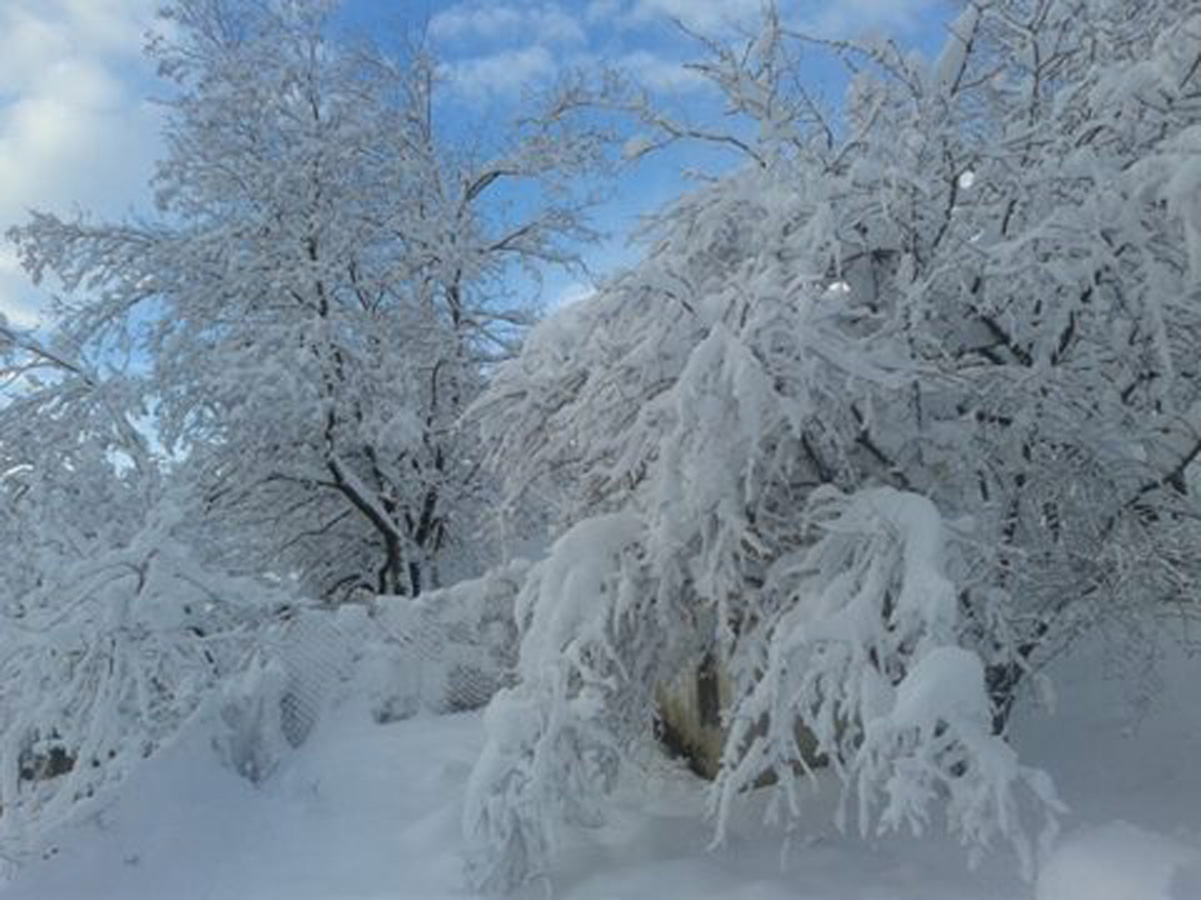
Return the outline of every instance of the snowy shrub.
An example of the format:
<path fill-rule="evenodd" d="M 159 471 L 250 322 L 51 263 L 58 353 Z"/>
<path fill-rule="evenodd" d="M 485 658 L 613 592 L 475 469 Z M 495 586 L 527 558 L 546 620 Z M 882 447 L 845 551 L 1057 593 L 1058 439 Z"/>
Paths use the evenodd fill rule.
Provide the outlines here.
<path fill-rule="evenodd" d="M 256 784 L 263 782 L 273 773 L 292 743 L 287 737 L 283 720 L 288 688 L 288 673 L 280 661 L 257 656 L 247 669 L 225 684 L 218 702 L 218 714 L 221 727 L 213 739 L 214 748 L 223 762 L 243 777 Z"/>
<path fill-rule="evenodd" d="M 264 585 L 207 572 L 171 533 L 179 525 L 170 507 L 159 507 L 127 545 L 94 549 L 91 557 L 43 573 L 41 584 L 8 608 L 0 653 L 0 847 L 8 858 L 18 860 L 41 849 L 55 829 L 95 808 L 136 767 L 167 744 L 218 695 L 227 678 L 243 669 L 251 659 L 255 637 L 273 612 L 272 594 Z"/>
<path fill-rule="evenodd" d="M 786 30 L 771 12 L 760 35 L 743 47 L 720 47 L 699 67 L 749 127 L 723 135 L 673 124 L 636 97 L 625 104 L 668 141 L 692 137 L 742 149 L 744 163 L 669 206 L 650 229 L 645 260 L 597 293 L 540 324 L 475 407 L 511 497 L 554 497 L 562 536 L 522 593 L 520 683 L 500 695 L 486 717 L 491 739 L 473 778 L 465 820 L 476 884 L 499 889 L 545 872 L 563 823 L 593 821 L 621 750 L 653 729 L 653 688 L 705 653 L 729 671 L 728 731 L 711 801 L 719 839 L 734 803 L 755 785 L 771 784 L 770 813 L 786 825 L 803 815 L 796 780 L 807 768 L 796 722 L 810 731 L 844 785 L 843 822 L 866 832 L 942 822 L 973 851 L 1008 842 L 1028 869 L 1040 836 L 1050 834 L 1059 805 L 1044 775 L 1018 762 L 1003 738 L 1010 710 L 1030 674 L 1092 627 L 1198 615 L 1198 526 L 1193 463 L 1201 451 L 1201 318 L 1198 314 L 1193 200 L 1201 29 L 1172 2 L 1000 1 L 967 5 L 932 65 L 888 42 L 815 44 Z M 834 125 L 794 77 L 796 53 L 818 47 L 844 58 L 854 71 L 842 118 Z"/>
<path fill-rule="evenodd" d="M 984 849 L 999 839 L 1012 842 L 1027 873 L 1033 869 L 1034 849 L 1021 825 L 1024 803 L 1051 813 L 1061 808 L 1046 775 L 1019 764 L 1012 750 L 994 733 L 983 663 L 975 652 L 960 646 L 956 588 L 946 575 L 947 542 L 939 513 L 927 499 L 888 488 L 869 488 L 849 497 L 822 487 L 809 500 L 813 537 L 802 550 L 780 557 L 767 573 L 765 615 L 737 638 L 731 664 L 738 693 L 731 707 L 725 759 L 712 795 L 720 840 L 730 805 L 769 773 L 776 779 L 769 818 L 794 819 L 802 815 L 798 780 L 788 774 L 808 769 L 795 723 L 799 719 L 846 786 L 839 825 L 846 826 L 846 802 L 855 796 L 859 831 L 925 830 L 934 803 L 945 803 L 947 828 L 972 849 Z M 1054 834 L 1054 817 L 1048 814 L 1044 839 Z"/>
<path fill-rule="evenodd" d="M 1012 750 L 994 733 L 982 659 L 955 642 L 960 632 L 955 588 L 944 572 L 944 526 L 929 500 L 889 488 L 874 488 L 848 498 L 832 488 L 816 491 L 807 515 L 813 533 L 807 543 L 771 567 L 758 608 L 732 630 L 707 617 L 709 633 L 675 618 L 681 611 L 648 552 L 646 523 L 633 514 L 613 514 L 585 520 L 567 532 L 531 574 L 517 605 L 523 634 L 517 684 L 496 698 L 486 714 L 488 742 L 469 786 L 464 825 L 473 853 L 470 875 L 481 890 L 503 890 L 544 873 L 566 827 L 603 822 L 603 797 L 638 742 L 647 740 L 655 714 L 653 686 L 671 675 L 699 641 L 718 649 L 730 672 L 732 701 L 723 756 L 709 799 L 720 843 L 736 800 L 760 784 L 772 785 L 768 816 L 781 823 L 803 817 L 800 780 L 810 772 L 803 735 L 816 739 L 816 752 L 833 764 L 863 832 L 925 828 L 933 803 L 945 804 L 948 828 L 973 849 L 1008 840 L 1029 872 L 1035 849 L 1023 823 L 1041 815 L 1043 841 L 1053 835 L 1059 805 L 1047 776 L 1018 763 Z"/>
<path fill-rule="evenodd" d="M 630 738 L 637 736 L 648 705 L 655 661 L 652 654 L 635 655 L 646 648 L 637 637 L 650 613 L 637 589 L 639 565 L 636 552 L 641 525 L 633 516 L 613 515 L 583 522 L 558 540 L 548 559 L 532 568 L 517 600 L 517 616 L 522 632 L 517 685 L 502 690 L 488 708 L 485 719 L 489 740 L 471 777 L 463 820 L 468 841 L 477 851 L 470 875 L 475 885 L 485 890 L 504 890 L 538 874 L 556 848 L 562 826 L 599 823 L 599 798 L 612 786 Z"/>

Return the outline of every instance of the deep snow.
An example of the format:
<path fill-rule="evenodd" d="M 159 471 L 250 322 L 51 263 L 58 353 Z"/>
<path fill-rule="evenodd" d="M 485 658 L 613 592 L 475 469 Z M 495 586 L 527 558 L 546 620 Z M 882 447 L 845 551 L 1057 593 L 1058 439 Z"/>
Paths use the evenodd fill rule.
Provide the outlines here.
<path fill-rule="evenodd" d="M 1058 712 L 1053 716 L 1031 713 L 1016 724 L 1017 743 L 1026 761 L 1049 769 L 1071 809 L 1060 844 L 1034 886 L 1018 879 L 1012 859 L 998 854 L 971 872 L 960 849 L 943 837 L 891 837 L 865 842 L 830 828 L 830 791 L 814 793 L 812 828 L 794 835 L 788 847 L 748 809 L 732 825 L 728 847 L 707 852 L 711 831 L 702 821 L 699 782 L 667 760 L 651 760 L 626 781 L 606 827 L 584 834 L 562 855 L 551 886 L 562 900 L 632 900 L 686 897 L 695 900 L 1097 900 L 1201 900 L 1201 701 L 1201 659 L 1176 658 L 1165 669 L 1165 681 L 1151 711 L 1135 722 L 1123 700 L 1123 681 L 1102 677 L 1099 655 L 1080 657 L 1057 672 Z M 306 745 L 289 757 L 267 783 L 257 789 L 218 765 L 203 724 L 143 769 L 103 815 L 64 834 L 57 853 L 16 873 L 0 893 L 4 900 L 434 900 L 463 897 L 458 817 L 463 787 L 482 739 L 479 715 L 423 716 L 380 727 L 351 702 L 332 713 Z M 518 897 L 543 898 L 547 885 L 538 883 Z"/>

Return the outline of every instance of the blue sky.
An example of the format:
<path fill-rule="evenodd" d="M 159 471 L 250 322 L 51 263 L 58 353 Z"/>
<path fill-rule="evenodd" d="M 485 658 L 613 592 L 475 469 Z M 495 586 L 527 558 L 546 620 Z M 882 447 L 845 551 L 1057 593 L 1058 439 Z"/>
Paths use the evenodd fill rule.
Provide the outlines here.
<path fill-rule="evenodd" d="M 115 218 L 146 207 L 146 183 L 159 150 L 159 110 L 151 99 L 162 92 L 141 53 L 145 33 L 155 25 L 154 13 L 161 0 L 0 0 L 0 230 L 21 221 L 31 206 L 67 214 L 77 207 Z M 422 0 L 348 0 L 342 16 L 349 27 L 375 32 L 407 27 L 423 28 L 446 65 L 448 114 L 470 124 L 500 119 L 525 88 L 548 82 L 564 69 L 607 63 L 627 70 L 683 113 L 703 115 L 713 102 L 702 80 L 680 64 L 695 57 L 695 47 L 674 25 L 674 19 L 715 36 L 758 14 L 759 0 Z M 949 0 L 780 0 L 784 19 L 798 28 L 829 35 L 852 36 L 871 31 L 889 34 L 932 55 L 950 18 Z M 598 226 L 615 237 L 586 251 L 590 264 L 601 273 L 630 258 L 622 237 L 640 214 L 674 196 L 682 187 L 675 171 L 692 160 L 666 157 L 626 173 L 612 201 L 598 211 Z M 27 284 L 9 247 L 0 246 L 0 311 L 19 323 L 34 324 L 47 298 Z M 587 286 L 555 275 L 547 280 L 544 301 L 553 303 L 579 295 Z M 817 66 L 810 76 L 836 101 L 839 84 L 828 68 Z"/>

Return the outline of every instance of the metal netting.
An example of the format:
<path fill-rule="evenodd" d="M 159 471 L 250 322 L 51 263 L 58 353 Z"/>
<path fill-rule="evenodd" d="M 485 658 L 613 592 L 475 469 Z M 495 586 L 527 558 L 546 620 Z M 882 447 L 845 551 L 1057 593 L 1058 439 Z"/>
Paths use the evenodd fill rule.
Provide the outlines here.
<path fill-rule="evenodd" d="M 266 653 L 281 665 L 286 677 L 280 699 L 280 730 L 293 748 L 304 742 L 332 701 L 362 695 L 379 722 L 403 718 L 421 711 L 445 713 L 481 708 L 512 678 L 518 640 L 513 607 L 527 565 L 519 562 L 466 582 L 415 598 L 382 596 L 365 603 L 337 607 L 299 607 L 275 631 Z"/>

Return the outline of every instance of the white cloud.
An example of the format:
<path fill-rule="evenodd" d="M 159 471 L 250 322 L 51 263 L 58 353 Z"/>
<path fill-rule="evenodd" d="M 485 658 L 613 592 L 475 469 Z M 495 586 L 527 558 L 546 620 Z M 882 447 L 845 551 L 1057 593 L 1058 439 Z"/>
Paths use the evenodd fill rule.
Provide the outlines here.
<path fill-rule="evenodd" d="M 105 215 L 119 214 L 146 196 L 145 184 L 158 150 L 158 112 L 145 98 L 151 67 L 139 59 L 145 31 L 152 25 L 156 0 L 4 0 L 0 5 L 0 231 L 24 220 L 30 207 L 66 212 L 77 204 Z M 15 321 L 31 322 L 39 303 L 37 293 L 26 283 L 10 247 L 0 250 L 0 310 Z"/>
<path fill-rule="evenodd" d="M 764 6 L 762 0 L 637 0 L 631 12 L 631 17 L 634 22 L 665 18 L 674 19 L 693 29 L 707 33 L 717 33 L 733 25 L 755 20 Z"/>
<path fill-rule="evenodd" d="M 646 50 L 636 50 L 622 56 L 615 61 L 616 67 L 627 73 L 641 85 L 658 92 L 683 93 L 707 89 L 711 86 L 709 81 L 697 71 L 679 62 Z"/>
<path fill-rule="evenodd" d="M 464 99 L 476 105 L 487 101 L 515 99 L 525 87 L 551 79 L 565 66 L 587 60 L 589 38 L 580 19 L 555 0 L 511 0 L 507 2 L 468 0 L 445 9 L 430 20 L 429 31 L 431 38 L 443 45 L 447 64 L 445 69 L 453 89 Z"/>
<path fill-rule="evenodd" d="M 910 32 L 946 18 L 946 0 L 778 0 L 782 18 L 791 25 L 815 33 L 831 36 L 853 36 L 876 29 L 893 32 Z M 619 0 L 590 0 L 585 17 L 591 22 L 608 21 L 627 29 L 636 29 L 656 21 L 678 20 L 688 28 L 704 34 L 719 36 L 732 30 L 754 27 L 764 7 L 763 0 L 631 0 L 628 5 Z"/>
<path fill-rule="evenodd" d="M 510 98 L 518 95 L 524 87 L 552 78 L 559 68 L 556 58 L 545 46 L 535 45 L 517 49 L 505 50 L 484 56 L 467 59 L 451 64 L 447 69 L 452 86 L 469 101 L 480 102 L 495 98 Z"/>
<path fill-rule="evenodd" d="M 517 4 L 469 2 L 457 5 L 434 16 L 430 21 L 429 30 L 431 37 L 438 41 L 470 40 L 490 43 L 515 39 L 538 44 L 577 44 L 586 42 L 586 35 L 579 21 L 555 2 Z"/>
<path fill-rule="evenodd" d="M 38 311 L 30 291 L 24 287 L 24 276 L 15 251 L 11 246 L 0 245 L 0 315 L 19 327 L 34 327 L 38 321 Z"/>
<path fill-rule="evenodd" d="M 508 6 L 480 6 L 463 4 L 437 14 L 430 20 L 429 33 L 432 38 L 443 41 L 467 38 L 490 38 L 512 31 L 518 27 L 522 20 L 521 14 L 516 8 Z"/>
<path fill-rule="evenodd" d="M 915 31 L 934 22 L 944 24 L 948 15 L 947 0 L 837 0 L 837 2 L 813 3 L 802 3 L 797 11 L 800 27 L 817 34 L 834 37 L 855 37 L 875 30 L 900 35 Z"/>
<path fill-rule="evenodd" d="M 585 17 L 589 23 L 595 23 L 615 19 L 623 12 L 623 0 L 590 0 L 586 8 Z"/>

